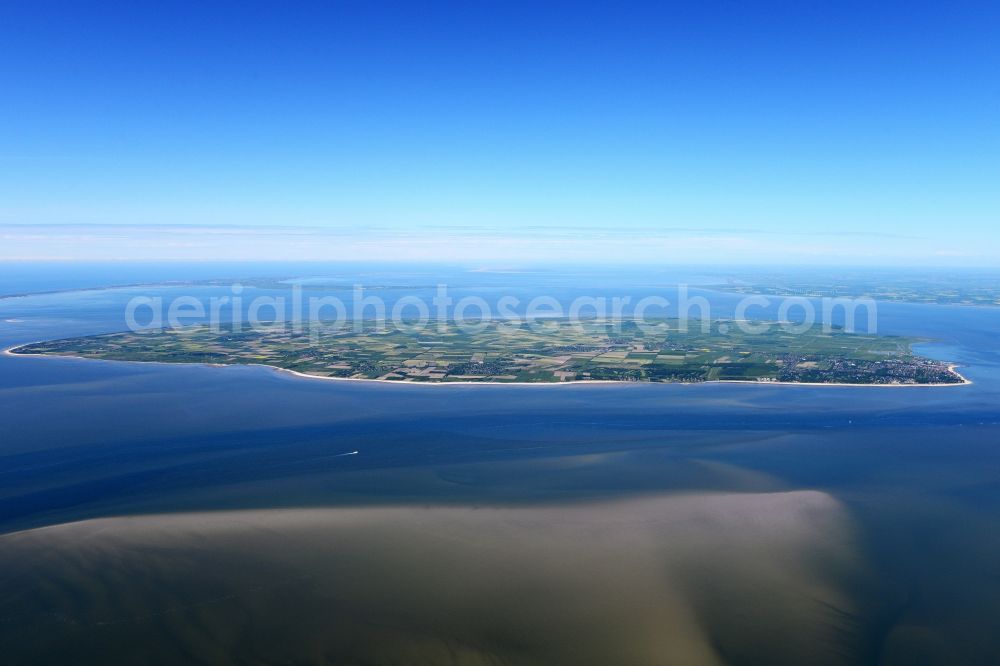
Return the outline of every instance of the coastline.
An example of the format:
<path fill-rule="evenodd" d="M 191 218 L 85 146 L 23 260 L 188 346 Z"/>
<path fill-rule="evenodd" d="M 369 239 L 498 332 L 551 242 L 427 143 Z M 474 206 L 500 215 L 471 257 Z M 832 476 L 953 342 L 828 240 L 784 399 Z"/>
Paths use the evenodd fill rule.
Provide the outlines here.
<path fill-rule="evenodd" d="M 876 384 L 769 381 L 741 380 L 709 380 L 698 382 L 667 382 L 600 380 L 574 380 L 555 382 L 509 382 L 483 381 L 423 382 L 366 378 L 334 377 L 305 373 L 273 365 L 258 363 L 177 363 L 161 361 L 130 361 L 57 354 L 17 354 L 16 350 L 37 342 L 27 342 L 3 349 L 3 355 L 19 357 L 54 358 L 154 365 L 215 367 L 219 368 L 239 366 L 268 368 L 276 373 L 282 373 L 305 379 L 348 382 L 361 382 L 399 386 L 490 386 L 543 387 L 609 385 L 673 385 L 694 386 L 706 384 L 727 385 L 732 384 L 766 386 L 792 386 L 858 388 L 941 388 L 973 385 L 973 382 L 956 370 L 957 364 L 948 364 L 949 371 L 960 378 L 961 382 L 947 383 L 904 384 Z"/>

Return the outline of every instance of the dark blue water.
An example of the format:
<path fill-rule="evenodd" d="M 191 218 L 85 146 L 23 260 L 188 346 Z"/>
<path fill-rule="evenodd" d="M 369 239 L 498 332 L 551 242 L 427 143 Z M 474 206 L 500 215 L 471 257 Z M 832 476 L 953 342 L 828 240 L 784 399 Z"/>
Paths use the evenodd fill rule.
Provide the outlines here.
<path fill-rule="evenodd" d="M 325 476 L 386 468 L 481 463 L 612 450 L 655 451 L 677 455 L 710 455 L 779 472 L 791 484 L 837 485 L 846 466 L 868 475 L 873 464 L 891 464 L 882 448 L 857 444 L 904 431 L 913 441 L 908 449 L 891 448 L 892 454 L 941 455 L 960 461 L 965 442 L 992 465 L 994 430 L 1000 420 L 1000 354 L 995 345 L 1000 309 L 882 303 L 878 312 L 878 333 L 922 336 L 934 341 L 920 348 L 926 354 L 958 363 L 973 385 L 961 387 L 877 388 L 697 385 L 523 387 L 393 386 L 293 378 L 262 368 L 147 365 L 51 358 L 0 357 L 0 417 L 5 433 L 0 451 L 7 498 L 0 506 L 0 526 L 10 529 L 142 507 L 230 502 L 262 504 L 364 500 L 428 494 L 440 499 L 501 496 L 513 501 L 547 494 L 544 487 L 415 488 L 400 475 L 401 488 L 379 484 L 378 491 L 335 483 L 313 497 L 246 490 L 242 484 L 264 480 L 279 486 L 282 479 L 312 474 Z M 124 303 L 133 296 L 193 294 L 202 299 L 229 292 L 223 287 L 140 288 L 82 291 L 0 300 L 0 346 L 123 329 Z M 791 433 L 838 440 L 831 460 L 819 465 L 812 449 L 801 462 L 747 457 L 698 438 L 687 444 L 687 434 L 709 431 L 730 437 L 743 433 Z M 560 285 L 578 277 L 550 275 L 546 292 L 565 302 L 582 293 L 599 296 L 664 294 L 675 299 L 667 287 L 640 286 L 649 276 L 633 276 L 597 291 Z M 534 275 L 503 276 L 504 284 L 473 286 L 480 274 L 447 275 L 466 284 L 454 289 L 455 298 L 505 289 L 524 300 L 539 292 Z M 713 316 L 731 316 L 737 296 L 694 289 L 711 300 Z M 580 493 L 629 490 L 629 481 L 578 487 Z M 389 303 L 406 292 L 430 298 L 431 289 L 381 291 Z M 357 449 L 363 454 L 331 461 L 327 456 Z M 282 292 L 247 289 L 247 297 Z M 378 278 L 413 279 L 379 274 Z"/>

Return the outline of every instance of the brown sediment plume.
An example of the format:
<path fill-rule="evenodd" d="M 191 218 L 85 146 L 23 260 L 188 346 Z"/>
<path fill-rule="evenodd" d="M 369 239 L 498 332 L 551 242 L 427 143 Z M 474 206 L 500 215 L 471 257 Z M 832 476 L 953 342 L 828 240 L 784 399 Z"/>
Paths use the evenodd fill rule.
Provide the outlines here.
<path fill-rule="evenodd" d="M 16 662 L 131 663 L 189 663 L 193 657 L 217 663 L 276 662 L 312 663 L 721 664 L 736 655 L 763 663 L 834 663 L 850 661 L 853 602 L 841 583 L 860 569 L 849 517 L 837 500 L 819 491 L 659 495 L 627 500 L 511 507 L 377 507 L 238 511 L 104 518 L 14 533 L 0 537 L 0 557 L 5 593 L 0 604 L 0 640 Z"/>

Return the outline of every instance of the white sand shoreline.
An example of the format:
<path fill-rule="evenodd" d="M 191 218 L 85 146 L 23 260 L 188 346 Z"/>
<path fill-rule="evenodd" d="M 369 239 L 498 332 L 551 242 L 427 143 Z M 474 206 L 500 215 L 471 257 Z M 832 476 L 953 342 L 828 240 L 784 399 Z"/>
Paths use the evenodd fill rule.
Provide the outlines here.
<path fill-rule="evenodd" d="M 957 365 L 949 364 L 948 369 L 963 381 L 952 383 L 896 384 L 875 384 L 734 380 L 708 380 L 700 382 L 661 382 L 605 380 L 573 380 L 557 382 L 508 382 L 486 381 L 421 382 L 415 381 L 323 376 L 305 373 L 263 363 L 178 363 L 158 361 L 126 361 L 111 359 L 99 359 L 72 355 L 50 354 L 18 354 L 15 350 L 37 343 L 28 342 L 3 349 L 3 355 L 19 357 L 54 358 L 151 365 L 222 367 L 242 366 L 267 368 L 273 371 L 307 379 L 348 382 L 360 382 L 401 386 L 482 386 L 543 387 L 629 385 L 673 385 L 694 386 L 708 384 L 774 386 L 793 386 L 855 388 L 941 388 L 973 385 L 973 382 L 957 371 Z"/>

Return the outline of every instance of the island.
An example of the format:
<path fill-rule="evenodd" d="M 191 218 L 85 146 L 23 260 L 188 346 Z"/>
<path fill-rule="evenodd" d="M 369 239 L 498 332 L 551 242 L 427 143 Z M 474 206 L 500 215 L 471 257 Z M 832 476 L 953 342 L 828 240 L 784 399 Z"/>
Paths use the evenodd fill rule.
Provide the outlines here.
<path fill-rule="evenodd" d="M 853 271 L 801 270 L 787 273 L 751 273 L 732 276 L 705 286 L 720 291 L 730 293 L 779 297 L 832 298 L 868 298 L 878 301 L 937 305 L 992 306 L 1000 305 L 1000 273 L 993 271 L 956 271 L 951 273 L 931 272 L 920 276 L 898 271 Z"/>
<path fill-rule="evenodd" d="M 749 332 L 738 322 L 716 319 L 705 330 L 697 320 L 684 331 L 675 319 L 641 325 L 632 321 L 555 319 L 530 323 L 493 320 L 475 324 L 433 321 L 421 326 L 381 326 L 372 322 L 300 325 L 280 323 L 252 328 L 193 326 L 90 336 L 29 344 L 10 350 L 16 354 L 52 355 L 124 361 L 219 364 L 260 364 L 315 377 L 433 383 L 552 383 L 598 381 L 633 382 L 737 382 L 868 385 L 951 385 L 967 383 L 949 364 L 915 355 L 911 346 L 923 339 L 859 334 L 816 327 L 800 333 L 788 325 L 755 323 L 764 332 Z"/>

